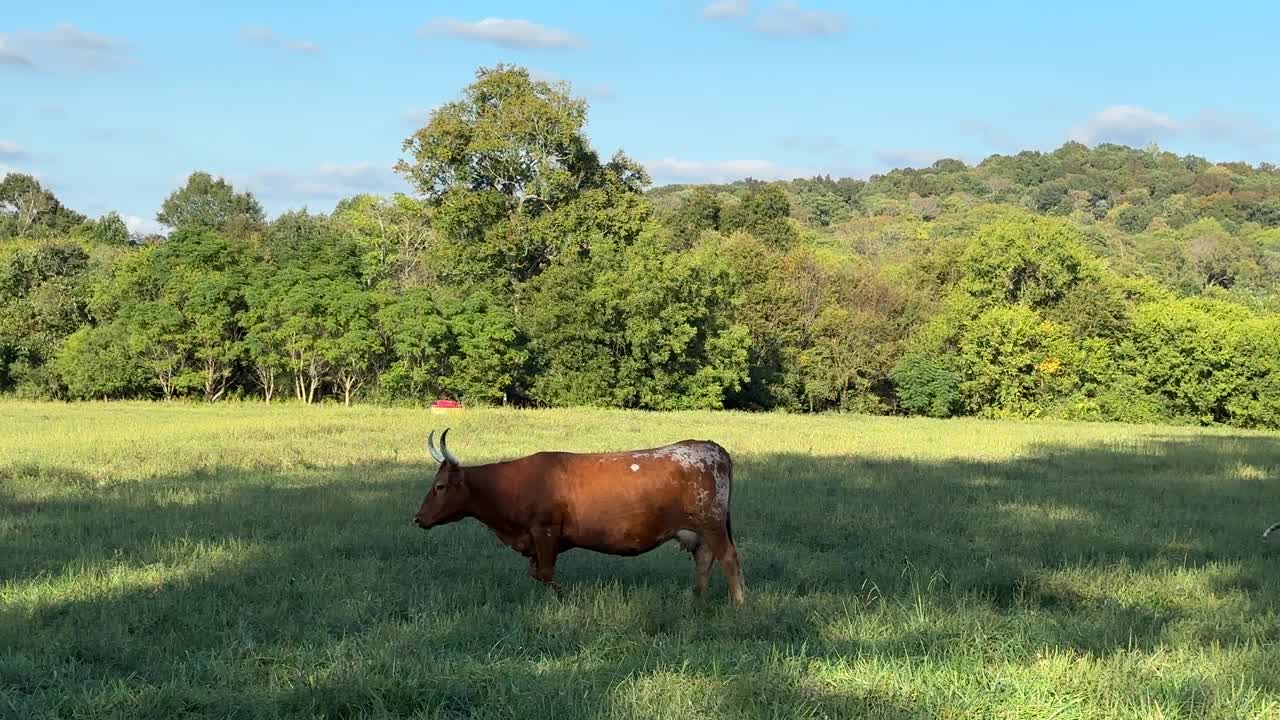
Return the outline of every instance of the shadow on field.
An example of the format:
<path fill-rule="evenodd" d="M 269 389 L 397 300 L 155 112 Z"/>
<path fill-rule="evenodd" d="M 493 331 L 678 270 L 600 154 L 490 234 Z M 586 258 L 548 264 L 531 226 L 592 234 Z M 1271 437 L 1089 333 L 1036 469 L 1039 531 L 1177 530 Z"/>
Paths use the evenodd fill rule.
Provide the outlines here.
<path fill-rule="evenodd" d="M 577 550 L 562 557 L 558 574 L 570 597 L 557 602 L 525 575 L 525 562 L 472 521 L 423 533 L 409 524 L 435 467 L 419 464 L 379 464 L 283 471 L 212 467 L 181 476 L 99 487 L 76 469 L 36 466 L 0 468 L 4 480 L 41 481 L 57 488 L 45 501 L 21 501 L 0 488 L 0 597 L 9 598 L 0 614 L 0 683 L 31 713 L 92 707 L 150 716 L 185 713 L 343 716 L 384 713 L 459 717 L 498 707 L 532 708 L 529 716 L 595 717 L 622 710 L 645 716 L 657 697 L 744 717 L 812 707 L 894 719 L 932 715 L 947 709 L 910 706 L 870 690 L 839 693 L 816 685 L 772 651 L 803 646 L 807 658 L 831 662 L 855 656 L 943 659 L 973 649 L 964 628 L 945 622 L 901 622 L 895 633 L 864 637 L 818 622 L 890 605 L 950 608 L 968 602 L 1000 617 L 1032 612 L 1033 635 L 1024 649 L 1053 648 L 1104 655 L 1167 644 L 1215 646 L 1277 641 L 1277 624 L 1250 625 L 1247 618 L 1277 611 L 1280 551 L 1259 540 L 1260 528 L 1280 520 L 1280 441 L 1270 437 L 1223 437 L 1151 440 L 1107 447 L 1043 445 L 1009 463 L 773 454 L 738 458 L 733 513 L 751 604 L 739 611 L 728 607 L 718 569 L 708 599 L 690 600 L 690 558 L 668 547 L 637 558 L 612 558 Z M 1199 593 L 1230 594 L 1244 609 L 1236 615 L 1193 623 Z M 1180 572 L 1211 564 L 1214 569 L 1186 578 L 1186 596 L 1120 600 L 1133 586 L 1138 597 Z M 1242 665 L 1237 671 L 1256 687 L 1280 690 L 1265 668 Z"/>

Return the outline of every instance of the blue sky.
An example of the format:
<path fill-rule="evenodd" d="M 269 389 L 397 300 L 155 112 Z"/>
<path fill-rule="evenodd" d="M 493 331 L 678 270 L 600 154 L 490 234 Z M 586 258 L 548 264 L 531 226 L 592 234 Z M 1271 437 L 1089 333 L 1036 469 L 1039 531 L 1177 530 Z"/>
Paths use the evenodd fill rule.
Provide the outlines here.
<path fill-rule="evenodd" d="M 213 172 L 258 195 L 271 215 L 295 206 L 327 211 L 343 195 L 406 189 L 389 167 L 401 156 L 401 143 L 436 105 L 455 98 L 479 66 L 518 62 L 543 77 L 567 80 L 591 105 L 588 133 L 602 156 L 621 148 L 648 167 L 658 183 L 802 176 L 820 172 L 861 177 L 950 155 L 974 163 L 993 153 L 1055 148 L 1068 139 L 1160 145 L 1215 160 L 1280 161 L 1280 96 L 1272 91 L 1280 62 L 1270 48 L 1280 11 L 1273 3 L 1077 2 L 1053 5 L 1026 2 L 873 4 L 809 0 L 656 0 L 615 6 L 596 2 L 383 2 L 368 9 L 355 2 L 224 1 L 189 10 L 168 2 L 10 3 L 0 21 L 0 169 L 35 173 L 70 206 L 94 216 L 116 209 L 138 227 L 150 225 L 162 200 L 194 170 Z"/>

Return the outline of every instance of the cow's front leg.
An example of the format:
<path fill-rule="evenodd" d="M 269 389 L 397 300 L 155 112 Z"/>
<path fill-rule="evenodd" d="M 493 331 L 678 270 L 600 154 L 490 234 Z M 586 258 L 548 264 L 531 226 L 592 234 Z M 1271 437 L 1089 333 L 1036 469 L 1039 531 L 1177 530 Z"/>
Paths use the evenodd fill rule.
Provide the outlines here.
<path fill-rule="evenodd" d="M 532 529 L 533 554 L 530 561 L 530 574 L 536 579 L 541 582 L 555 592 L 557 596 L 561 596 L 561 589 L 554 579 L 555 571 L 555 564 L 560 537 L 558 527 L 550 526 L 539 526 Z"/>

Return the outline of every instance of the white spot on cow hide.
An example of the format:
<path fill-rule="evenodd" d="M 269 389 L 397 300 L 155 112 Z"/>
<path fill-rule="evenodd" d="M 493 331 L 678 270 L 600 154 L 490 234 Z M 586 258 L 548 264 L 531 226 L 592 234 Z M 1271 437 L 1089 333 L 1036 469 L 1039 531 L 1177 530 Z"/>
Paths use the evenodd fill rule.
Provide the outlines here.
<path fill-rule="evenodd" d="M 630 469 L 634 472 L 638 471 L 639 469 L 639 465 L 634 463 L 630 465 Z"/>

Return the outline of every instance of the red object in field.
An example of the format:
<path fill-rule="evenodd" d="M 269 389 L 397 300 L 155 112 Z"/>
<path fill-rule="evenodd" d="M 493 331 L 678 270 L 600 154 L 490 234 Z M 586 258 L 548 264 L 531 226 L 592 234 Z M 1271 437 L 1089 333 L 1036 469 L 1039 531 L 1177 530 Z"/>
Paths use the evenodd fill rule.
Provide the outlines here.
<path fill-rule="evenodd" d="M 430 412 L 434 414 L 454 414 L 462 411 L 462 404 L 456 401 L 445 399 L 441 399 L 434 402 L 430 408 Z"/>

